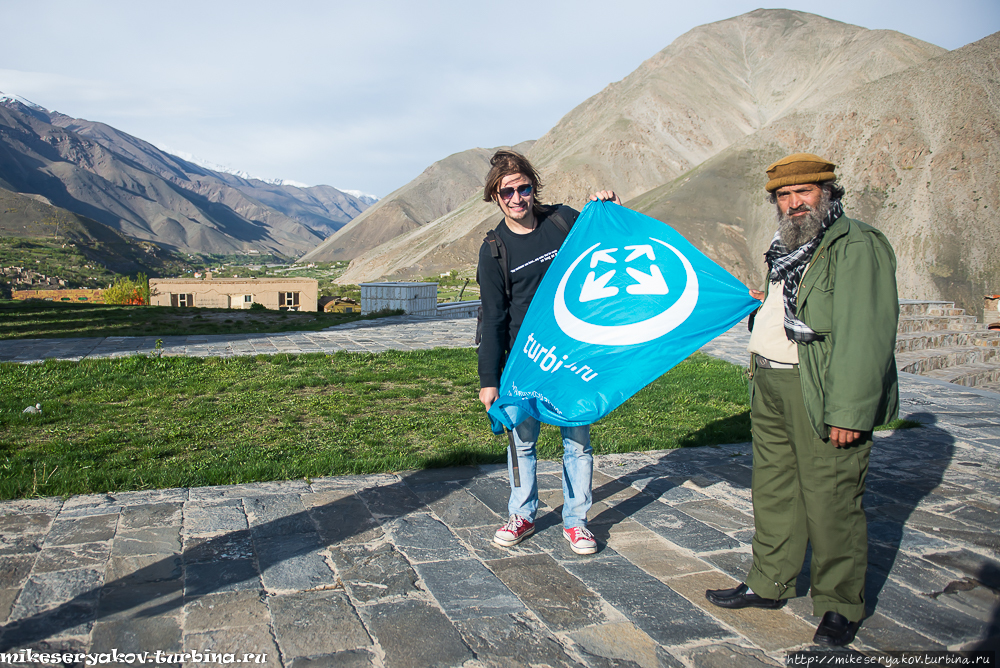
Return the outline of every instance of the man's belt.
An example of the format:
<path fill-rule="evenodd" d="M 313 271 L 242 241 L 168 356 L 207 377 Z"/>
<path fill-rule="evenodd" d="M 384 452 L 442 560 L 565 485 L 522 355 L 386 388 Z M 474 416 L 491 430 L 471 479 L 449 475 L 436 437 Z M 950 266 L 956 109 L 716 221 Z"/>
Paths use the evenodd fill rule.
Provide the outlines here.
<path fill-rule="evenodd" d="M 793 364 L 774 361 L 759 355 L 755 355 L 757 368 L 772 369 L 790 369 L 797 368 L 799 364 Z"/>

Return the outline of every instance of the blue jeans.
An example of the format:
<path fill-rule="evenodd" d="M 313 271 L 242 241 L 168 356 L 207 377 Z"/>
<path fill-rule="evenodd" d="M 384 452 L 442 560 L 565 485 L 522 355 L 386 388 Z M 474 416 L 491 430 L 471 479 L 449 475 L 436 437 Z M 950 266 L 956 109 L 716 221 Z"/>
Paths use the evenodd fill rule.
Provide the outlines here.
<path fill-rule="evenodd" d="M 590 441 L 590 425 L 578 427 L 560 427 L 564 447 L 562 484 L 564 501 L 562 513 L 564 528 L 585 527 L 587 523 L 587 514 L 592 505 L 592 489 L 593 459 Z M 536 444 L 540 430 L 540 421 L 529 417 L 513 431 L 520 478 L 521 487 L 514 487 L 510 451 L 508 447 L 508 470 L 511 487 L 511 494 L 508 505 L 508 514 L 521 516 L 534 523 L 539 502 L 536 472 L 537 455 Z"/>

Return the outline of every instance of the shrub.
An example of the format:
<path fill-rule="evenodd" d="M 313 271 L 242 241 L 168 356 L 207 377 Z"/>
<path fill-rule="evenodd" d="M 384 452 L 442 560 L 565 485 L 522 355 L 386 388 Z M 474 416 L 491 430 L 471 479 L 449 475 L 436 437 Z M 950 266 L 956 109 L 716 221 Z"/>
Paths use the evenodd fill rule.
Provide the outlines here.
<path fill-rule="evenodd" d="M 134 280 L 127 277 L 118 277 L 109 287 L 102 291 L 101 295 L 105 304 L 132 305 L 150 305 L 150 290 L 147 276 L 140 272 Z"/>

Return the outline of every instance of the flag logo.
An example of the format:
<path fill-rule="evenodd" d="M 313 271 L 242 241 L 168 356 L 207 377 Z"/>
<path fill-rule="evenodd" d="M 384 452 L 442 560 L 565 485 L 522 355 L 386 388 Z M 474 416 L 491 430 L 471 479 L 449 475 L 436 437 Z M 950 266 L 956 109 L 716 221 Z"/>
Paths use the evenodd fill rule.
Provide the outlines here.
<path fill-rule="evenodd" d="M 646 237 L 647 242 L 603 248 L 601 243 L 594 244 L 575 259 L 562 277 L 556 290 L 553 311 L 556 322 L 563 333 L 580 342 L 602 345 L 635 345 L 657 339 L 684 323 L 697 307 L 699 293 L 698 278 L 689 260 L 673 246 L 655 237 Z M 588 317 L 575 315 L 567 303 L 567 291 L 579 306 L 585 304 Z M 684 282 L 671 291 L 663 275 L 684 277 Z M 594 309 L 594 302 L 610 299 L 606 308 Z M 595 313 L 599 313 L 598 323 L 593 321 Z M 673 265 L 680 263 L 679 272 Z"/>
<path fill-rule="evenodd" d="M 519 424 L 527 415 L 551 424 L 566 426 L 592 424 L 711 339 L 729 329 L 760 304 L 741 283 L 666 224 L 620 206 L 604 202 L 591 202 L 584 208 L 537 289 L 507 359 L 498 390 L 500 396 L 488 410 L 496 433 Z"/>

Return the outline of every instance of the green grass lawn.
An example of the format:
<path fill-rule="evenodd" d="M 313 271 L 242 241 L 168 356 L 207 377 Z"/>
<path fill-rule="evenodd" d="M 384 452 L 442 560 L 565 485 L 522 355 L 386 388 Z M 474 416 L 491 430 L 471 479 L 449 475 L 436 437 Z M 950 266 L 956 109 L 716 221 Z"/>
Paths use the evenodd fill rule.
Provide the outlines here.
<path fill-rule="evenodd" d="M 267 333 L 290 331 L 315 331 L 343 323 L 385 315 L 362 316 L 358 314 L 344 314 L 263 310 L 180 308 L 161 306 L 119 306 L 99 304 L 80 304 L 31 300 L 27 301 L 0 301 L 0 339 L 130 336 L 160 336 L 202 334 Z"/>
<path fill-rule="evenodd" d="M 479 286 L 473 280 L 467 286 L 460 283 L 456 285 L 446 285 L 442 284 L 438 286 L 437 296 L 439 303 L 444 302 L 473 301 L 481 299 Z M 458 299 L 461 295 L 461 300 Z"/>
<path fill-rule="evenodd" d="M 26 365 L 0 363 L 0 498 L 223 484 L 504 461 L 506 438 L 493 436 L 477 396 L 476 351 L 471 349 L 437 350 L 424 352 L 211 358 L 159 358 L 146 356 Z M 595 454 L 748 441 L 750 432 L 744 369 L 697 353 L 624 404 L 591 430 Z M 538 454 L 545 459 L 562 456 L 558 429 L 544 426 Z M 26 405 L 42 404 L 41 415 L 23 414 Z"/>

